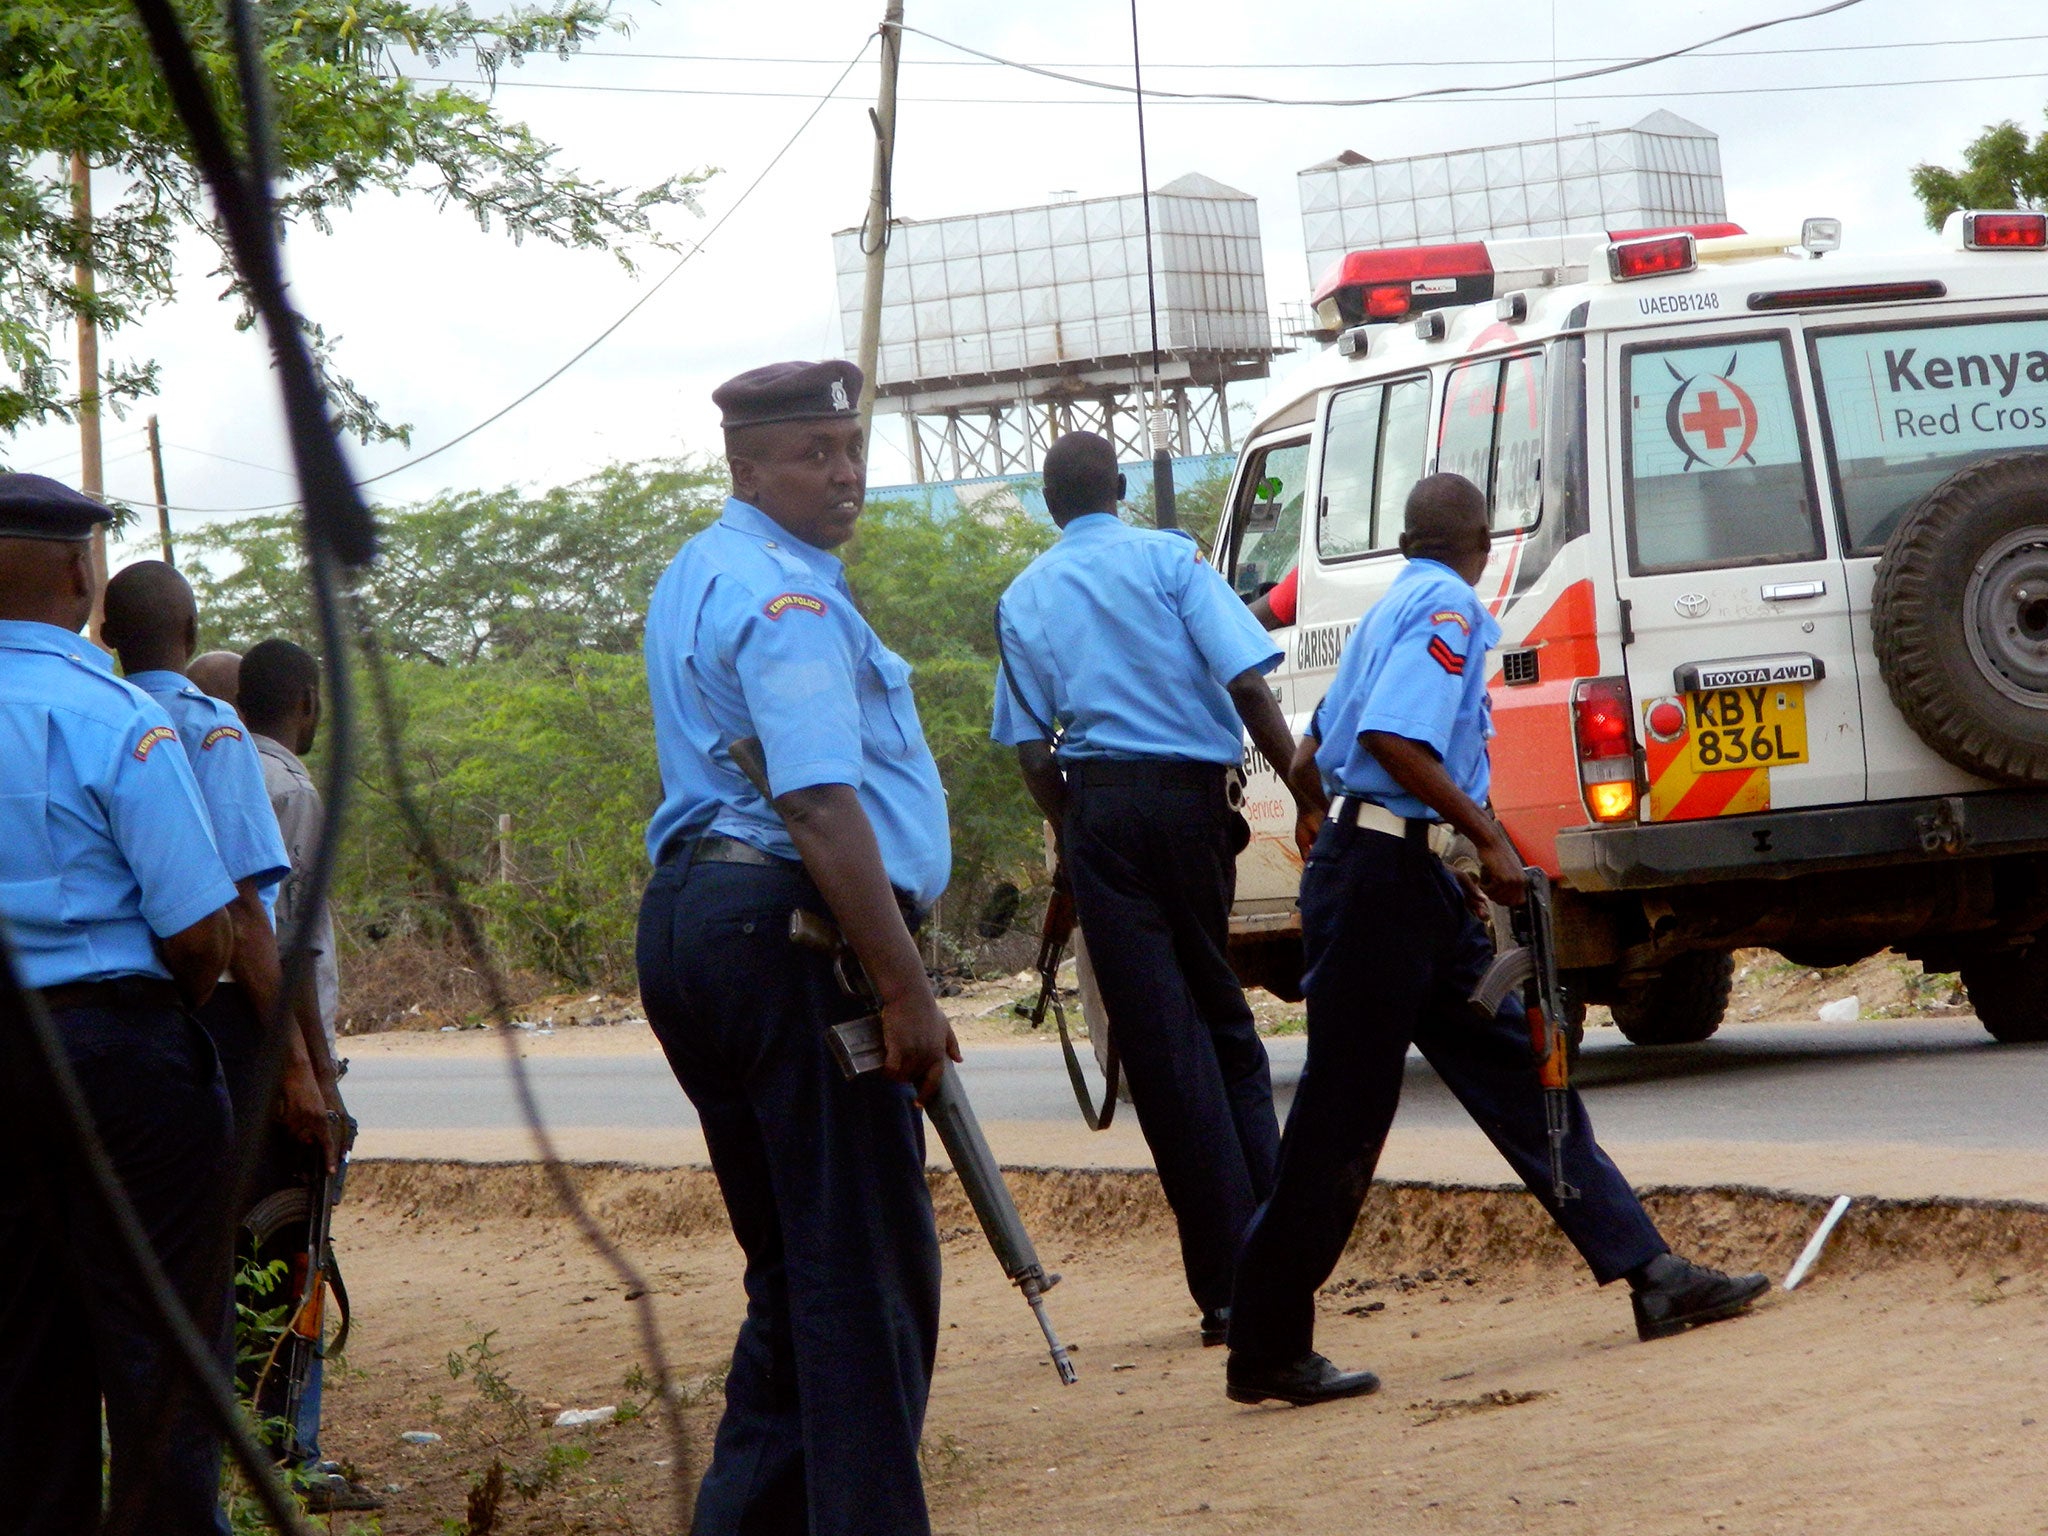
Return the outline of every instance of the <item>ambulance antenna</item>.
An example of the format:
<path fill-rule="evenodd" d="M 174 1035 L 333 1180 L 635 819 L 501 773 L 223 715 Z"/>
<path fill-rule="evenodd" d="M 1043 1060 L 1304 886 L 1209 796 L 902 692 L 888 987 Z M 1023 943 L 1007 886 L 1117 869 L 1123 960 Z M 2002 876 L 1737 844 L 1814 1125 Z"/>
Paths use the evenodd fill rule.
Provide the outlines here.
<path fill-rule="evenodd" d="M 1551 74 L 1550 90 L 1553 126 L 1553 158 L 1557 177 L 1558 219 L 1557 230 L 1559 267 L 1566 265 L 1566 191 L 1563 167 L 1559 100 L 1557 74 L 1557 0 L 1549 0 L 1549 31 Z"/>
<path fill-rule="evenodd" d="M 1151 347 L 1152 407 L 1149 418 L 1153 457 L 1155 527 L 1170 529 L 1178 526 L 1174 497 L 1171 445 L 1171 419 L 1166 409 L 1162 385 L 1157 304 L 1139 36 L 1138 0 L 1131 0 L 1134 93 L 1137 115 L 1137 131 L 1146 255 L 1146 274 Z"/>

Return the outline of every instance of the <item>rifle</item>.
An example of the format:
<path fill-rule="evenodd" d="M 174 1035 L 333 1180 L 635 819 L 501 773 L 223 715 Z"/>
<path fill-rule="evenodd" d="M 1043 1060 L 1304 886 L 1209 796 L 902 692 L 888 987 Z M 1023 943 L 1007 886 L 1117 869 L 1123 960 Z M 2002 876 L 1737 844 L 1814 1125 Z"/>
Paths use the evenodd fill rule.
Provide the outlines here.
<path fill-rule="evenodd" d="M 298 1443 L 299 1414 L 315 1360 L 329 1352 L 323 1341 L 326 1295 L 332 1290 L 341 1319 L 331 1350 L 337 1354 L 345 1348 L 350 1326 L 350 1301 L 331 1247 L 331 1217 L 342 1196 L 347 1166 L 346 1157 L 331 1175 L 322 1170 L 304 1184 L 293 1184 L 272 1194 L 252 1208 L 241 1222 L 258 1257 L 275 1234 L 300 1223 L 306 1235 L 303 1271 L 292 1275 L 293 1293 L 283 1330 L 248 1391 L 259 1412 L 279 1422 L 283 1444 L 276 1446 L 281 1462 L 300 1462 L 311 1449 Z"/>
<path fill-rule="evenodd" d="M 1557 965 L 1550 881 L 1540 867 L 1525 866 L 1524 877 L 1528 900 L 1510 913 L 1516 946 L 1496 956 L 1472 993 L 1470 1003 L 1489 1019 L 1495 1015 L 1511 989 L 1522 986 L 1531 1040 L 1544 1099 L 1552 1191 L 1558 1203 L 1577 1198 L 1580 1192 L 1567 1182 L 1564 1167 L 1564 1142 L 1570 1124 L 1569 1048 L 1562 988 Z"/>
<path fill-rule="evenodd" d="M 1020 1288 L 1046 1340 L 1053 1363 L 1063 1384 L 1074 1384 L 1078 1373 L 1054 1329 L 1042 1297 L 1060 1278 L 1045 1271 L 952 1062 L 943 1061 L 939 1087 L 924 1106 L 991 1246 L 1009 1279 Z M 840 989 L 869 1007 L 867 1015 L 828 1029 L 827 1044 L 849 1081 L 881 1069 L 886 1052 L 876 999 L 859 962 L 835 924 L 800 907 L 790 913 L 789 942 L 830 956 Z M 774 805 L 759 739 L 748 737 L 731 742 L 728 754 L 763 798 Z"/>
<path fill-rule="evenodd" d="M 1016 1004 L 1017 1012 L 1027 1018 L 1034 1029 L 1042 1026 L 1049 1008 L 1053 1013 L 1071 1086 L 1085 1123 L 1091 1131 L 1101 1131 L 1111 1124 L 1116 1108 L 1120 1076 L 1120 1060 L 1113 1037 L 1107 1041 L 1102 1061 L 1105 1090 L 1099 1110 L 1092 1099 L 1077 1054 L 1072 1043 L 1064 1010 L 1058 995 L 1057 973 L 1077 923 L 1075 905 L 1063 863 L 1055 864 L 1036 965 L 1041 985 L 1034 1005 Z"/>
<path fill-rule="evenodd" d="M 1042 984 L 1035 1005 L 1027 1011 L 1019 1004 L 1016 1011 L 1028 1018 L 1034 1030 L 1042 1026 L 1048 1007 L 1053 1011 L 1072 1089 L 1085 1123 L 1091 1131 L 1102 1131 L 1112 1123 L 1119 1091 L 1120 1059 L 1112 1036 L 1103 1040 L 1100 1058 L 1106 1089 L 1099 1111 L 1092 1100 L 1069 1033 L 1064 1010 L 1058 998 L 1057 971 L 1077 923 L 1076 909 L 1062 859 L 1055 863 L 1036 967 Z M 1064 732 L 1042 718 L 1020 688 L 1005 649 L 1000 598 L 993 613 L 993 633 L 1001 674 L 1016 706 L 1042 732 L 1049 747 L 1055 752 Z"/>

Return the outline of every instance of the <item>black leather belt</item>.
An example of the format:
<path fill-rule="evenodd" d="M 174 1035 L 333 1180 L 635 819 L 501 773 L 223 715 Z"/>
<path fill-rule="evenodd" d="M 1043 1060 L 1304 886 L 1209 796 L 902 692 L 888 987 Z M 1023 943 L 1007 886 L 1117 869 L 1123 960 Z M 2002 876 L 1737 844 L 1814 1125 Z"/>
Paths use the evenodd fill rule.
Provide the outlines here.
<path fill-rule="evenodd" d="M 71 983 L 40 990 L 45 1009 L 52 1011 L 86 1008 L 182 1007 L 182 999 L 175 985 L 170 980 L 139 976 L 129 976 L 97 981 Z"/>
<path fill-rule="evenodd" d="M 774 855 L 741 840 L 719 835 L 713 835 L 696 839 L 684 844 L 681 850 L 685 866 L 706 863 L 720 863 L 789 870 L 801 869 L 800 861 Z"/>
<path fill-rule="evenodd" d="M 1145 788 L 1184 787 L 1200 789 L 1220 788 L 1231 765 L 1183 760 L 1155 759 L 1122 760 L 1082 759 L 1064 765 L 1069 782 L 1085 788 L 1100 787 L 1126 787 Z"/>

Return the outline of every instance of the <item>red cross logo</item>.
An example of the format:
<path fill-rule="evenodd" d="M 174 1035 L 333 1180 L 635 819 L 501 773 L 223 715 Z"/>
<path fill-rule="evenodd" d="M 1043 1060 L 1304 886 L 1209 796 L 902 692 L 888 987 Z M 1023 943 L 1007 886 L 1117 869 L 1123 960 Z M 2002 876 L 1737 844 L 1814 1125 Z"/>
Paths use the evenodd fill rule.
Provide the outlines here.
<path fill-rule="evenodd" d="M 1721 451 L 1726 445 L 1726 434 L 1732 429 L 1741 427 L 1745 419 L 1742 411 L 1722 406 L 1719 392 L 1705 389 L 1698 397 L 1698 410 L 1681 417 L 1681 423 L 1688 434 L 1697 433 L 1704 435 L 1708 448 Z"/>
<path fill-rule="evenodd" d="M 1744 389 L 1725 374 L 1703 374 L 1681 379 L 1666 406 L 1666 427 L 1672 443 L 1684 456 L 1684 468 L 1724 469 L 1740 462 L 1754 462 L 1750 454 L 1760 426 L 1756 406 Z"/>

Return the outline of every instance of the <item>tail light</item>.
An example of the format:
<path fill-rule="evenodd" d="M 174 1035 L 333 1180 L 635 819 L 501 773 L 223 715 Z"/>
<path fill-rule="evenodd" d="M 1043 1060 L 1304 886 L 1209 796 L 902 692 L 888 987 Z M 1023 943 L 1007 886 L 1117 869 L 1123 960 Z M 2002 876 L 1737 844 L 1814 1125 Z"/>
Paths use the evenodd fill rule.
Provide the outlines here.
<path fill-rule="evenodd" d="M 1963 214 L 1963 241 L 1966 249 L 2048 249 L 2048 214 L 2037 212 L 1978 212 Z"/>
<path fill-rule="evenodd" d="M 1615 281 L 1620 281 L 1692 271 L 1697 265 L 1696 241 L 1690 233 L 1682 233 L 1612 244 L 1608 252 L 1610 275 Z"/>
<path fill-rule="evenodd" d="M 1595 822 L 1613 822 L 1634 819 L 1638 795 L 1636 751 L 1628 686 L 1625 677 L 1582 679 L 1574 685 L 1572 700 L 1576 753 L 1584 803 Z"/>

